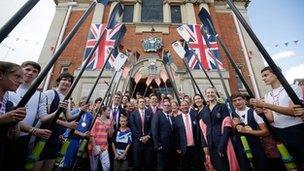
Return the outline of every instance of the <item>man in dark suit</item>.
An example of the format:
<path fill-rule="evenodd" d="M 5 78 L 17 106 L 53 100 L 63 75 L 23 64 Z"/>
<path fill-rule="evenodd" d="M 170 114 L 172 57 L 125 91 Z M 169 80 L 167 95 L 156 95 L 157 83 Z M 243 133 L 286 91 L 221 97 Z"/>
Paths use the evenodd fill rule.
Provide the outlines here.
<path fill-rule="evenodd" d="M 119 122 L 120 118 L 121 115 L 125 115 L 125 111 L 122 107 L 121 103 L 122 99 L 122 97 L 120 93 L 115 93 L 112 99 L 112 103 L 111 106 L 109 106 L 111 110 L 110 113 L 110 119 L 113 120 L 113 126 L 114 130 L 118 130 L 120 126 Z M 113 151 L 112 148 L 109 148 L 109 154 L 111 169 L 111 171 L 113 170 L 114 162 L 114 158 L 115 156 Z M 112 139 L 110 138 L 108 138 L 108 143 L 111 144 L 112 144 Z"/>
<path fill-rule="evenodd" d="M 157 95 L 153 93 L 152 92 L 149 96 L 150 100 L 150 104 L 147 110 L 151 113 L 153 114 L 153 116 L 162 111 L 158 106 L 159 105 L 159 101 Z"/>
<path fill-rule="evenodd" d="M 125 110 L 122 108 L 121 103 L 121 95 L 118 93 L 117 92 L 114 96 L 112 101 L 113 101 L 111 106 L 109 107 L 111 107 L 110 118 L 111 119 L 114 121 L 114 125 L 113 125 L 115 130 L 116 130 L 120 127 L 119 120 L 119 119 L 122 114 L 125 115 Z"/>
<path fill-rule="evenodd" d="M 158 113 L 153 117 L 152 122 L 152 132 L 154 147 L 156 151 L 157 149 L 157 171 L 159 171 L 174 170 L 172 166 L 173 162 L 172 160 L 174 157 L 174 149 L 173 140 L 174 142 L 173 134 L 173 130 L 172 119 L 170 115 L 169 114 L 171 110 L 171 106 L 170 102 L 166 101 L 164 104 L 163 111 Z"/>
<path fill-rule="evenodd" d="M 181 155 L 181 159 L 183 163 L 182 168 L 182 170 L 198 170 L 197 166 L 195 161 L 199 158 L 197 158 L 197 153 L 201 151 L 199 149 L 200 144 L 198 143 L 199 137 L 200 139 L 197 129 L 198 131 L 198 126 L 199 126 L 194 115 L 189 113 L 189 103 L 186 101 L 182 101 L 181 106 L 181 108 L 182 114 L 177 116 L 175 119 L 174 129 L 175 131 L 176 145 L 177 153 Z"/>
<path fill-rule="evenodd" d="M 135 171 L 142 170 L 142 166 L 145 171 L 147 171 L 152 170 L 153 166 L 152 167 L 153 159 L 153 145 L 151 137 L 151 127 L 152 113 L 150 113 L 146 110 L 145 105 L 145 99 L 141 97 L 138 100 L 138 110 L 134 111 L 131 115 L 129 121 L 130 119 L 130 127 L 132 132 L 133 144 L 133 149 L 134 169 Z"/>

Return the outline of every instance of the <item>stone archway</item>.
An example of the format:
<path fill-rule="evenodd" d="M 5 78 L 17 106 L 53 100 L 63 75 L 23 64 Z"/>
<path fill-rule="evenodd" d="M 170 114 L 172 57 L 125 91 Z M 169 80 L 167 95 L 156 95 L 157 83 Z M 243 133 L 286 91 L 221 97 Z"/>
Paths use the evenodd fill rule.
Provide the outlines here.
<path fill-rule="evenodd" d="M 130 73 L 130 80 L 125 83 L 129 85 L 125 85 L 126 89 L 124 90 L 127 90 L 135 97 L 136 92 L 140 92 L 142 95 L 147 96 L 151 93 L 155 93 L 159 95 L 162 93 L 167 94 L 173 94 L 173 91 L 172 84 L 168 78 L 165 82 L 163 81 L 165 80 L 161 79 L 160 72 L 162 72 L 166 73 L 162 61 L 159 57 L 150 56 L 148 57 L 144 57 L 139 60 L 135 65 L 131 72 Z M 155 63 L 156 68 L 156 73 L 152 74 L 150 68 L 149 70 L 149 66 L 151 66 L 151 63 Z M 137 84 L 136 83 L 134 78 L 138 75 L 138 74 L 142 75 Z M 149 77 L 153 77 L 153 79 L 149 85 L 147 86 L 146 82 L 148 78 Z M 159 86 L 157 83 L 154 78 L 158 79 L 157 78 L 158 76 L 160 81 Z"/>

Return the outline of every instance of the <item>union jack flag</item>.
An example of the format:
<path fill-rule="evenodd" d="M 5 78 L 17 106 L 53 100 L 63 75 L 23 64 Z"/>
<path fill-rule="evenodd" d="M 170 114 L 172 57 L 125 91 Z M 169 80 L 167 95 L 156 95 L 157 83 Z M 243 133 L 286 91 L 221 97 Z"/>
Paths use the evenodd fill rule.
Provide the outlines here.
<path fill-rule="evenodd" d="M 221 61 L 218 45 L 216 41 L 215 37 L 209 35 L 205 36 L 202 35 L 201 30 L 202 25 L 183 25 L 179 27 L 178 28 L 178 32 L 185 40 L 189 40 L 188 45 L 189 45 L 189 49 L 192 49 L 195 53 L 200 61 L 202 65 L 205 69 L 216 69 L 216 68 L 215 59 L 218 63 L 221 70 L 223 68 L 223 64 Z M 192 56 L 190 59 L 188 58 L 189 63 L 189 67 L 193 69 L 200 69 L 199 63 L 195 57 L 196 56 Z M 208 41 L 210 45 L 210 50 L 207 45 L 206 40 Z M 211 51 L 212 51 L 214 55 L 212 55 Z"/>
<path fill-rule="evenodd" d="M 86 69 L 101 69 L 105 62 L 105 61 L 112 49 L 114 49 L 105 67 L 107 69 L 111 68 L 118 52 L 115 49 L 116 44 L 117 46 L 117 41 L 120 41 L 124 34 L 120 33 L 123 31 L 125 32 L 125 26 L 121 24 L 117 24 L 113 29 L 108 29 L 106 28 L 106 24 L 92 24 L 89 32 L 85 51 L 84 56 L 84 60 L 86 59 L 96 43 L 99 37 L 102 36 L 102 38 L 98 46 L 98 47 L 94 53 L 92 58 L 90 60 Z"/>

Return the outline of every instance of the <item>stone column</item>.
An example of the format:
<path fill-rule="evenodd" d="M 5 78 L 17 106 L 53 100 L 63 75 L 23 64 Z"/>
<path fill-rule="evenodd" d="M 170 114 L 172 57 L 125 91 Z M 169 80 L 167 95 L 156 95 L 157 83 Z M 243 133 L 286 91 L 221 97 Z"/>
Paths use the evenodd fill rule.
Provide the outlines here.
<path fill-rule="evenodd" d="M 164 19 L 163 17 L 164 23 L 171 23 L 171 13 L 170 6 L 168 0 L 165 0 L 163 6 L 163 13 Z"/>
<path fill-rule="evenodd" d="M 181 5 L 180 4 L 181 14 L 182 23 L 187 23 L 188 19 L 187 14 L 188 11 L 187 10 L 185 4 Z"/>
<path fill-rule="evenodd" d="M 187 17 L 187 23 L 190 24 L 196 24 L 196 19 L 194 10 L 193 3 L 189 2 L 188 1 L 185 5 L 185 9 L 187 10 L 183 11 L 186 13 Z"/>
<path fill-rule="evenodd" d="M 137 0 L 134 6 L 133 23 L 134 22 L 140 22 L 141 20 L 141 1 L 139 0 Z"/>
<path fill-rule="evenodd" d="M 92 24 L 98 24 L 102 23 L 102 21 L 104 13 L 104 8 L 105 8 L 103 4 L 99 3 L 97 3 L 97 4 L 94 11 L 92 19 Z"/>

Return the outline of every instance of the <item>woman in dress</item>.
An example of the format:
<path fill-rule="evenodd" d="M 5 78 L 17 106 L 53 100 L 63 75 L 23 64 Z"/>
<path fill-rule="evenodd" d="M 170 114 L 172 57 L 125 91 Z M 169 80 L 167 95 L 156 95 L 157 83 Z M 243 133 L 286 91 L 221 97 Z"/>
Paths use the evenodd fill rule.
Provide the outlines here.
<path fill-rule="evenodd" d="M 238 171 L 240 170 L 232 144 L 230 140 L 231 134 L 231 120 L 227 106 L 224 104 L 218 103 L 217 100 L 216 89 L 212 87 L 205 89 L 205 92 L 208 103 L 203 109 L 201 118 L 200 122 L 200 126 L 202 134 L 202 144 L 204 152 L 206 156 L 206 165 L 208 171 L 213 168 L 219 171 Z"/>

